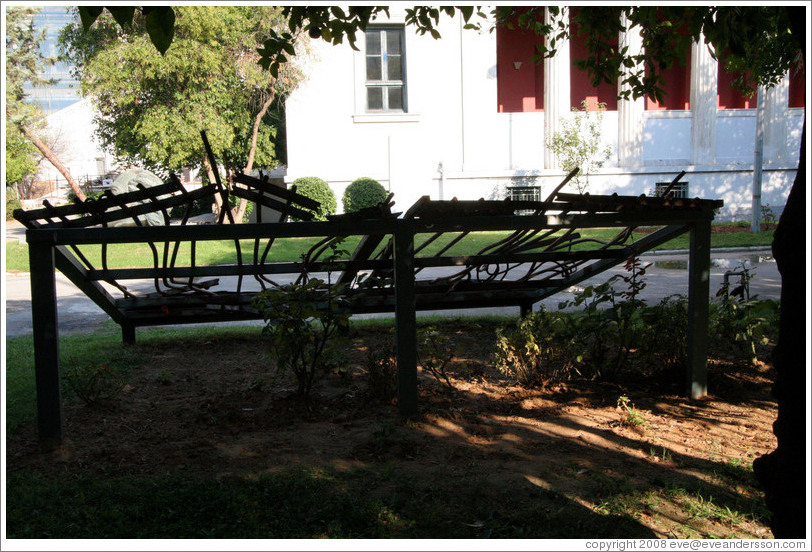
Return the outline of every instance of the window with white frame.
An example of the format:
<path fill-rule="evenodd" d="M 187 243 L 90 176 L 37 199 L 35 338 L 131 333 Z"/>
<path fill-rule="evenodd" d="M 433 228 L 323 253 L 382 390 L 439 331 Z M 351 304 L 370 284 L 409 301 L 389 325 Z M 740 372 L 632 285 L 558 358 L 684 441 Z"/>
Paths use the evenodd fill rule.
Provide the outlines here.
<path fill-rule="evenodd" d="M 404 45 L 404 27 L 371 27 L 365 32 L 366 46 L 366 111 L 371 112 L 407 112 Z"/>

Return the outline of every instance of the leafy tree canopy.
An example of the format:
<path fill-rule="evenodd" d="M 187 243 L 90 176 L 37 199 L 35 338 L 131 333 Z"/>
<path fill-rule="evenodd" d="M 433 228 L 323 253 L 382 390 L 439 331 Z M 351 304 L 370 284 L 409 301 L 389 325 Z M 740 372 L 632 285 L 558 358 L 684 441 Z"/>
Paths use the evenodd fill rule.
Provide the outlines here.
<path fill-rule="evenodd" d="M 39 46 L 44 38 L 44 30 L 37 32 L 33 25 L 33 18 L 40 8 L 14 7 L 7 10 L 6 31 L 6 77 L 5 86 L 7 123 L 20 124 L 34 124 L 41 116 L 34 105 L 25 101 L 24 86 L 27 82 L 36 85 L 44 85 L 50 82 L 41 77 L 44 71 L 45 66 L 53 62 L 40 54 Z"/>
<path fill-rule="evenodd" d="M 604 82 L 615 83 L 620 76 L 630 87 L 625 96 L 646 96 L 663 101 L 660 72 L 675 63 L 682 63 L 692 42 L 703 39 L 713 54 L 734 76 L 734 86 L 748 94 L 756 84 L 770 86 L 779 82 L 788 69 L 800 66 L 802 62 L 801 40 L 791 28 L 804 22 L 793 21 L 786 6 L 668 6 L 647 5 L 643 6 L 592 6 L 571 10 L 579 35 L 585 37 L 589 54 L 587 58 L 573 61 L 577 66 L 590 72 L 594 85 Z M 287 29 L 271 28 L 258 51 L 260 64 L 275 75 L 294 53 L 293 44 L 299 34 L 306 33 L 312 38 L 340 45 L 345 39 L 355 49 L 356 34 L 380 16 L 389 16 L 389 8 L 382 6 L 356 6 L 345 9 L 335 6 L 293 6 L 282 9 L 282 15 L 288 20 Z M 496 25 L 525 28 L 548 38 L 547 46 L 539 46 L 539 58 L 554 55 L 561 40 L 569 37 L 569 31 L 558 6 L 518 8 L 499 6 L 490 13 Z M 467 28 L 482 28 L 487 17 L 480 7 L 436 7 L 417 6 L 406 9 L 405 23 L 419 33 L 441 38 L 437 26 L 441 17 L 460 14 Z M 616 39 L 624 24 L 620 16 L 625 15 L 627 29 L 639 29 L 643 36 L 644 54 L 633 55 L 625 48 L 618 48 Z M 96 8 L 84 16 L 88 22 L 102 11 Z M 551 21 L 545 22 L 544 9 L 550 9 Z M 156 47 L 163 48 L 165 43 L 155 41 Z"/>
<path fill-rule="evenodd" d="M 77 22 L 63 30 L 60 39 L 62 56 L 75 66 L 83 94 L 91 97 L 98 111 L 97 132 L 101 143 L 121 159 L 153 168 L 170 169 L 198 165 L 205 155 L 199 132 L 205 130 L 214 151 L 223 157 L 227 167 L 244 167 L 248 157 L 254 120 L 268 98 L 284 96 L 295 84 L 298 74 L 291 63 L 275 78 L 258 66 L 260 39 L 271 29 L 280 27 L 284 22 L 279 8 L 262 6 L 177 6 L 172 9 L 172 47 L 162 55 L 153 46 L 154 12 L 133 9 L 128 20 L 117 13 L 99 12 L 88 30 L 83 30 L 88 19 L 81 8 L 82 23 Z M 273 164 L 276 158 L 274 143 L 276 129 L 267 124 L 258 128 L 256 163 L 263 165 Z"/>
<path fill-rule="evenodd" d="M 37 149 L 24 139 L 23 134 L 11 128 L 7 128 L 5 147 L 5 180 L 7 186 L 13 184 L 23 181 L 26 177 L 35 175 L 39 162 L 39 157 Z"/>
<path fill-rule="evenodd" d="M 43 115 L 34 104 L 25 101 L 26 96 L 24 88 L 25 84 L 45 85 L 51 82 L 41 77 L 44 68 L 53 61 L 42 56 L 38 47 L 44 38 L 44 31 L 37 31 L 33 25 L 33 19 L 40 8 L 24 7 L 12 7 L 7 10 L 6 43 L 6 78 L 5 82 L 6 110 L 5 176 L 6 184 L 17 183 L 36 172 L 40 158 L 39 152 L 25 136 L 21 126 L 37 129 L 43 125 Z"/>

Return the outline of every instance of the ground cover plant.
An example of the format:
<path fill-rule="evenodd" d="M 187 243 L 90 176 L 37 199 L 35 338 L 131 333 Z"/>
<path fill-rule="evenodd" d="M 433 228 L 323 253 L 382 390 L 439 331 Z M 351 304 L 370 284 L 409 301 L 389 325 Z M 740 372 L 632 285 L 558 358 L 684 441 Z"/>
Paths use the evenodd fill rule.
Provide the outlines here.
<path fill-rule="evenodd" d="M 30 337 L 8 340 L 7 525 L 9 538 L 429 538 L 708 537 L 769 538 L 768 514 L 752 473 L 752 460 L 774 447 L 775 405 L 770 394 L 772 335 L 765 322 L 767 341 L 756 341 L 757 359 L 748 350 L 714 338 L 709 363 L 709 396 L 698 401 L 684 398 L 681 379 L 664 377 L 663 360 L 633 346 L 615 372 L 560 371 L 542 382 L 520 381 L 496 367 L 497 339 L 521 322 L 508 318 L 420 318 L 419 415 L 407 420 L 398 418 L 394 392 L 392 320 L 353 320 L 343 338 L 344 370 L 326 370 L 307 395 L 297 393 L 297 378 L 289 372 L 277 379 L 268 377 L 273 358 L 262 338 L 260 324 L 233 327 L 143 330 L 136 345 L 123 346 L 114 324 L 92 335 L 62 336 L 63 367 L 92 360 L 121 374 L 127 381 L 116 395 L 86 405 L 65 385 L 65 443 L 56 451 L 43 452 L 37 445 Z M 566 360 L 572 351 L 550 339 L 548 360 Z M 681 298 L 650 307 L 679 313 Z M 673 362 L 680 364 L 680 348 L 675 346 Z"/>

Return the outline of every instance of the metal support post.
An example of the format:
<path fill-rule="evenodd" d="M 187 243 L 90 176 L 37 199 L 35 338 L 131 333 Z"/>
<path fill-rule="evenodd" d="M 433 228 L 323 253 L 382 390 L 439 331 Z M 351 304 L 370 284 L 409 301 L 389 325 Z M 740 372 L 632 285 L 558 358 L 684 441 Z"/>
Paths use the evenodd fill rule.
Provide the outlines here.
<path fill-rule="evenodd" d="M 394 235 L 395 290 L 396 300 L 395 314 L 398 381 L 398 409 L 401 416 L 405 417 L 417 414 L 417 344 L 414 258 L 414 231 L 400 220 Z"/>
<path fill-rule="evenodd" d="M 707 394 L 707 358 L 708 342 L 709 308 L 710 250 L 711 220 L 708 219 L 692 224 L 690 234 L 688 308 L 687 363 L 687 392 L 691 398 L 699 398 Z"/>
<path fill-rule="evenodd" d="M 136 331 L 134 325 L 121 325 L 122 335 L 122 340 L 124 344 L 136 344 Z"/>
<path fill-rule="evenodd" d="M 29 252 L 34 354 L 39 439 L 43 446 L 50 447 L 60 445 L 62 437 L 62 407 L 60 379 L 57 304 L 54 251 L 50 243 L 40 241 L 29 242 Z"/>

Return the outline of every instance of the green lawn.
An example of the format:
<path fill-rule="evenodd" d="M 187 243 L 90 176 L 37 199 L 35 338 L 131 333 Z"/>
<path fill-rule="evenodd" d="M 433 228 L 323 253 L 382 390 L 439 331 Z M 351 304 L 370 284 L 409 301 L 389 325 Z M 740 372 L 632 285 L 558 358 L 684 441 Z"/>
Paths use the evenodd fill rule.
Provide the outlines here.
<path fill-rule="evenodd" d="M 154 254 L 147 244 L 115 244 L 108 247 L 108 266 L 112 268 L 152 266 Z M 196 242 L 195 261 L 196 265 L 234 264 L 238 261 L 233 240 Z M 279 261 L 296 261 L 317 242 L 319 238 L 283 238 L 275 241 L 266 260 L 270 262 Z M 772 243 L 773 230 L 763 232 L 713 233 L 711 239 L 712 247 L 768 246 Z M 506 236 L 508 232 L 480 232 L 469 234 L 446 252 L 450 255 L 460 255 L 475 254 L 488 245 Z M 7 271 L 28 271 L 27 245 L 7 240 Z M 580 232 L 582 238 L 608 240 L 617 234 L 618 229 L 593 229 Z M 95 267 L 101 266 L 101 245 L 81 246 L 82 252 Z M 420 255 L 432 255 L 450 242 L 458 234 L 448 233 L 428 246 Z M 178 248 L 176 266 L 187 265 L 191 259 L 191 248 L 189 243 L 184 243 Z M 656 248 L 659 249 L 687 249 L 689 236 L 685 234 Z M 251 262 L 255 245 L 254 240 L 241 240 L 240 246 L 244 262 Z M 341 247 L 352 252 L 359 240 L 360 236 L 349 236 Z M 418 248 L 428 235 L 419 235 L 414 242 Z M 159 242 L 156 246 L 159 257 L 164 255 L 164 245 Z M 262 254 L 266 242 L 260 242 L 258 252 Z M 584 249 L 590 245 L 576 246 L 572 249 Z M 174 252 L 170 246 L 169 256 Z"/>

